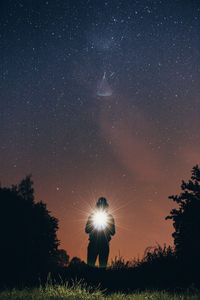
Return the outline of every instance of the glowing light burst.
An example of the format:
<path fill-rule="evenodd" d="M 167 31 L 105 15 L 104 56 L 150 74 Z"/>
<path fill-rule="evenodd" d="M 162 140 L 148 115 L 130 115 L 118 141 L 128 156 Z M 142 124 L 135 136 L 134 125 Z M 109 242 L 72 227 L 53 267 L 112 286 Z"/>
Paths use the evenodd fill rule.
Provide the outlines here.
<path fill-rule="evenodd" d="M 103 230 L 107 227 L 108 223 L 108 214 L 104 211 L 98 211 L 96 212 L 95 212 L 92 218 L 93 225 L 95 229 L 99 231 Z"/>
<path fill-rule="evenodd" d="M 78 228 L 77 232 L 79 239 L 81 235 L 82 237 L 83 228 L 84 228 L 89 216 L 91 216 L 91 222 L 90 226 L 92 226 L 94 231 L 95 230 L 100 231 L 109 228 L 110 223 L 109 214 L 111 214 L 114 218 L 115 222 L 115 226 L 118 232 L 119 228 L 121 230 L 130 230 L 130 227 L 125 224 L 124 223 L 124 218 L 123 216 L 129 211 L 125 211 L 125 209 L 130 206 L 129 205 L 132 201 L 125 202 L 121 205 L 120 205 L 118 200 L 114 200 L 117 199 L 117 195 L 110 196 L 108 197 L 108 201 L 110 206 L 109 208 L 109 212 L 104 211 L 107 216 L 106 217 L 106 225 L 100 225 L 98 228 L 98 223 L 99 222 L 95 223 L 94 218 L 94 216 L 99 210 L 94 211 L 97 199 L 98 199 L 99 195 L 104 194 L 108 194 L 107 190 L 100 191 L 96 193 L 92 190 L 91 190 L 83 197 L 81 193 L 77 195 L 78 199 L 79 200 L 78 205 L 73 206 L 73 210 L 77 211 L 76 212 L 76 217 L 74 221 L 77 225 L 77 221 L 81 223 L 80 224 L 77 228 Z M 90 199 L 89 201 L 85 199 Z M 102 211 L 101 209 L 100 212 Z"/>

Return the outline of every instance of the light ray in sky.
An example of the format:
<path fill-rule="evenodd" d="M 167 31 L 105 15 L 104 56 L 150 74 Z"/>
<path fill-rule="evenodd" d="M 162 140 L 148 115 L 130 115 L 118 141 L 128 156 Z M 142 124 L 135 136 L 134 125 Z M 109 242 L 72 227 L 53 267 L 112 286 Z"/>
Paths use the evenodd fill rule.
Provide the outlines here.
<path fill-rule="evenodd" d="M 97 95 L 103 97 L 111 96 L 112 94 L 112 90 L 106 78 L 106 72 L 104 72 L 103 78 L 102 78 L 97 87 Z"/>

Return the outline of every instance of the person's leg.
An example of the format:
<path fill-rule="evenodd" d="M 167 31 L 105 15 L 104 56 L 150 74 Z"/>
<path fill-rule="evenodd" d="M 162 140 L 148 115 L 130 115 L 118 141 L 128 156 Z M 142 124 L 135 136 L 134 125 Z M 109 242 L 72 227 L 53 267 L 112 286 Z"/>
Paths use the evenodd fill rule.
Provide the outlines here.
<path fill-rule="evenodd" d="M 109 252 L 109 243 L 108 243 L 101 245 L 101 247 L 99 251 L 99 266 L 102 267 L 106 268 L 108 260 Z"/>
<path fill-rule="evenodd" d="M 95 266 L 95 264 L 97 257 L 98 253 L 96 245 L 90 242 L 87 249 L 87 264 L 90 266 Z"/>

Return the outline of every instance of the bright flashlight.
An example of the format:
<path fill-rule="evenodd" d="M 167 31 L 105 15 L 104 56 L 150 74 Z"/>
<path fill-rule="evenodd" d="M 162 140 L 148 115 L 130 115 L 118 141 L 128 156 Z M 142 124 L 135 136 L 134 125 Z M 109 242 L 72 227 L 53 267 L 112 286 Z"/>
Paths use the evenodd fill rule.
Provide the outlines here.
<path fill-rule="evenodd" d="M 94 213 L 93 218 L 93 225 L 96 230 L 100 231 L 105 229 L 107 225 L 108 221 L 108 217 L 106 212 L 102 211 L 96 211 L 98 212 Z"/>

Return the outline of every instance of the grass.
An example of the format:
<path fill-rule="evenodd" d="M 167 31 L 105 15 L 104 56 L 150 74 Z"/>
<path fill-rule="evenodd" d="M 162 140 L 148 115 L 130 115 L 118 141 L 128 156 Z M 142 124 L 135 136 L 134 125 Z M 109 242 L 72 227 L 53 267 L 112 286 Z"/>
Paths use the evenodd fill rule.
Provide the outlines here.
<path fill-rule="evenodd" d="M 5 290 L 0 292 L 0 300 L 63 300 L 98 300 L 200 300 L 200 293 L 196 292 L 190 293 L 189 291 L 184 294 L 170 294 L 164 291 L 160 291 L 152 292 L 148 291 L 142 292 L 136 292 L 131 294 L 115 293 L 107 295 L 99 289 L 94 289 L 88 287 L 84 284 L 80 282 L 78 283 L 74 283 L 71 287 L 67 283 L 60 285 L 56 285 L 48 284 L 44 287 L 29 289 L 28 288 L 21 290 L 14 289 L 10 290 Z"/>

